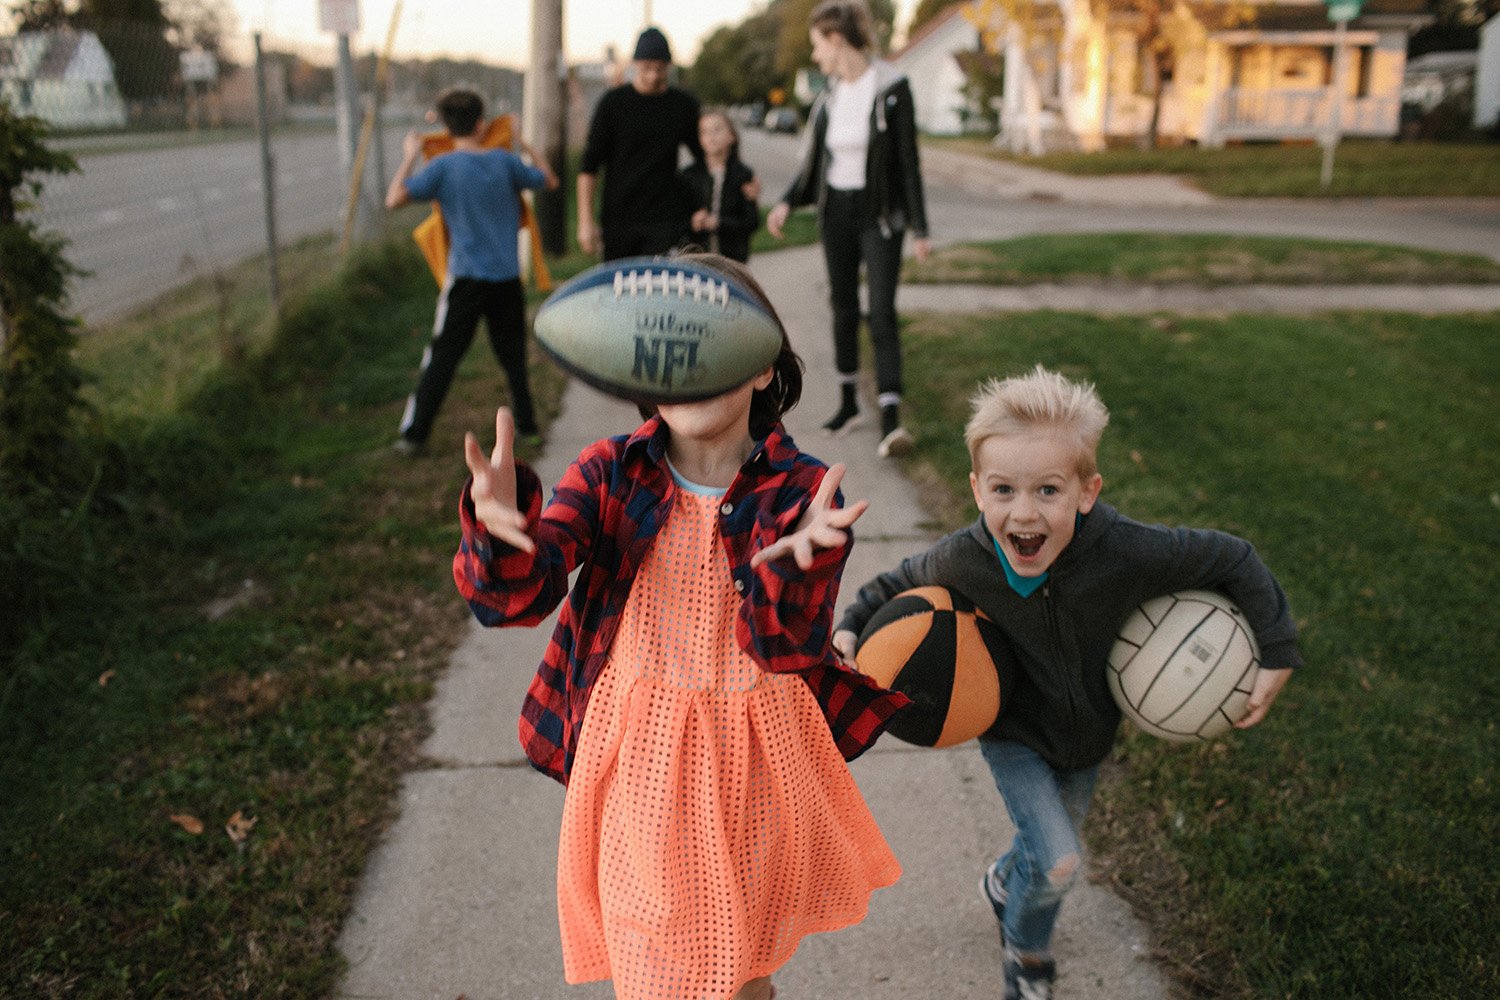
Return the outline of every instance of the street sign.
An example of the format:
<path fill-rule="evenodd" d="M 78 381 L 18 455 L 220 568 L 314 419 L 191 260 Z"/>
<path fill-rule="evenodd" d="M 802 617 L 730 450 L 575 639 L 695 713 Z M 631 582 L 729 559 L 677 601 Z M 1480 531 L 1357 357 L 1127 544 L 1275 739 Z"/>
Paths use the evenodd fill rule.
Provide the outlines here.
<path fill-rule="evenodd" d="M 321 30 L 338 35 L 356 35 L 359 30 L 359 0 L 319 0 L 319 18 Z"/>
<path fill-rule="evenodd" d="M 1338 23 L 1348 22 L 1359 16 L 1363 0 L 1326 0 L 1328 16 L 1331 22 Z"/>
<path fill-rule="evenodd" d="M 190 82 L 211 82 L 218 78 L 218 63 L 213 53 L 200 49 L 183 50 L 179 55 L 182 80 Z"/>

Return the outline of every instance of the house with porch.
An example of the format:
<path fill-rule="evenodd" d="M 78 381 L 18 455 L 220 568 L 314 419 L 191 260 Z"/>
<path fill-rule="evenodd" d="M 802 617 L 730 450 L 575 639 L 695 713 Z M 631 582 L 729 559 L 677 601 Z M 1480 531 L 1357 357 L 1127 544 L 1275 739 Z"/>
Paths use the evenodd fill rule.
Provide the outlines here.
<path fill-rule="evenodd" d="M 0 40 L 0 93 L 17 113 L 39 117 L 55 127 L 69 129 L 118 128 L 126 124 L 126 108 L 116 83 L 112 60 L 95 32 L 64 29 L 40 32 L 23 32 Z"/>
<path fill-rule="evenodd" d="M 1369 0 L 1345 29 L 1342 102 L 1334 102 L 1336 32 L 1322 0 L 1263 0 L 1251 3 L 1182 2 L 1172 11 L 1174 48 L 1170 75 L 1158 81 L 1156 65 L 1142 45 L 1138 7 L 1101 0 L 1029 0 L 1007 5 L 967 1 L 944 11 L 942 25 L 928 25 L 892 59 L 916 80 L 916 70 L 935 61 L 934 47 L 949 44 L 948 59 L 962 60 L 981 34 L 1002 56 L 1001 132 L 996 141 L 1019 152 L 1039 153 L 1051 149 L 1100 149 L 1110 140 L 1127 140 L 1146 135 L 1156 112 L 1158 135 L 1166 140 L 1218 147 L 1232 142 L 1312 140 L 1327 128 L 1334 103 L 1341 105 L 1340 131 L 1344 136 L 1393 137 L 1398 133 L 1407 36 L 1432 19 L 1423 0 Z M 948 123 L 934 112 L 924 121 L 919 97 L 919 127 L 939 133 Z M 950 93 L 930 97 L 925 106 L 936 109 L 962 101 Z M 965 33 L 958 21 L 967 21 L 977 34 Z M 1159 82 L 1161 95 L 1159 112 L 1153 98 Z M 955 87 L 952 74 L 940 86 Z"/>

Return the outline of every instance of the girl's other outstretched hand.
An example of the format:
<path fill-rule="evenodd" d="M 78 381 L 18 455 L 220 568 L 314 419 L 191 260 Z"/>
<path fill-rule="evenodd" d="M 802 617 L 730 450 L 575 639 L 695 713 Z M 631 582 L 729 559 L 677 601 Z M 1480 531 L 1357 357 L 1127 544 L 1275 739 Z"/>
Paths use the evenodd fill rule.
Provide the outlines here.
<path fill-rule="evenodd" d="M 535 543 L 527 532 L 527 517 L 518 510 L 514 450 L 514 419 L 507 407 L 499 407 L 496 416 L 496 444 L 487 460 L 473 432 L 465 433 L 465 460 L 473 479 L 471 494 L 476 516 L 492 537 L 525 552 L 535 552 Z"/>
<path fill-rule="evenodd" d="M 817 550 L 843 546 L 848 540 L 847 529 L 868 509 L 868 501 L 862 500 L 840 509 L 833 506 L 834 497 L 845 472 L 844 464 L 835 464 L 826 472 L 814 497 L 793 531 L 765 547 L 752 558 L 750 565 L 753 569 L 765 562 L 791 554 L 801 569 L 806 570 L 812 566 Z"/>

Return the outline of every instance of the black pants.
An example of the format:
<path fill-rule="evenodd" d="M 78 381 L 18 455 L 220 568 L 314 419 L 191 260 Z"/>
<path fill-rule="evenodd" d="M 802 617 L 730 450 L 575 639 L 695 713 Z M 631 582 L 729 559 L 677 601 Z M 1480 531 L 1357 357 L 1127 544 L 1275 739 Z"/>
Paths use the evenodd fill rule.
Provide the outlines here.
<path fill-rule="evenodd" d="M 432 339 L 423 356 L 418 384 L 408 400 L 399 433 L 419 445 L 428 438 L 457 368 L 473 339 L 479 319 L 483 316 L 492 350 L 508 377 L 512 405 L 518 434 L 536 433 L 537 425 L 528 379 L 524 296 L 520 280 L 492 281 L 469 278 L 451 279 L 439 296 Z"/>
<path fill-rule="evenodd" d="M 861 261 L 865 267 L 868 287 L 869 327 L 874 351 L 877 393 L 899 395 L 902 390 L 902 364 L 895 305 L 904 230 L 885 236 L 867 214 L 864 191 L 828 189 L 823 210 L 821 238 L 830 286 L 836 368 L 841 375 L 852 376 L 859 370 L 859 327 L 861 316 L 859 289 Z"/>
<path fill-rule="evenodd" d="M 608 261 L 637 256 L 652 256 L 665 254 L 676 248 L 684 241 L 688 228 L 685 220 L 677 220 L 648 224 L 607 224 L 601 227 L 602 260 Z"/>

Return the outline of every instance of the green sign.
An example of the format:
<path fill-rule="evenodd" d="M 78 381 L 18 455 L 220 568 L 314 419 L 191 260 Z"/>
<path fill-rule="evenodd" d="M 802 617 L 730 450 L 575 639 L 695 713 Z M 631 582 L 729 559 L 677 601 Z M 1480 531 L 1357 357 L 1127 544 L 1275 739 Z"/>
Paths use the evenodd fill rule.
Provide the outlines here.
<path fill-rule="evenodd" d="M 1331 22 L 1346 22 L 1354 19 L 1359 15 L 1362 5 L 1362 0 L 1324 0 L 1327 4 L 1327 13 Z"/>

